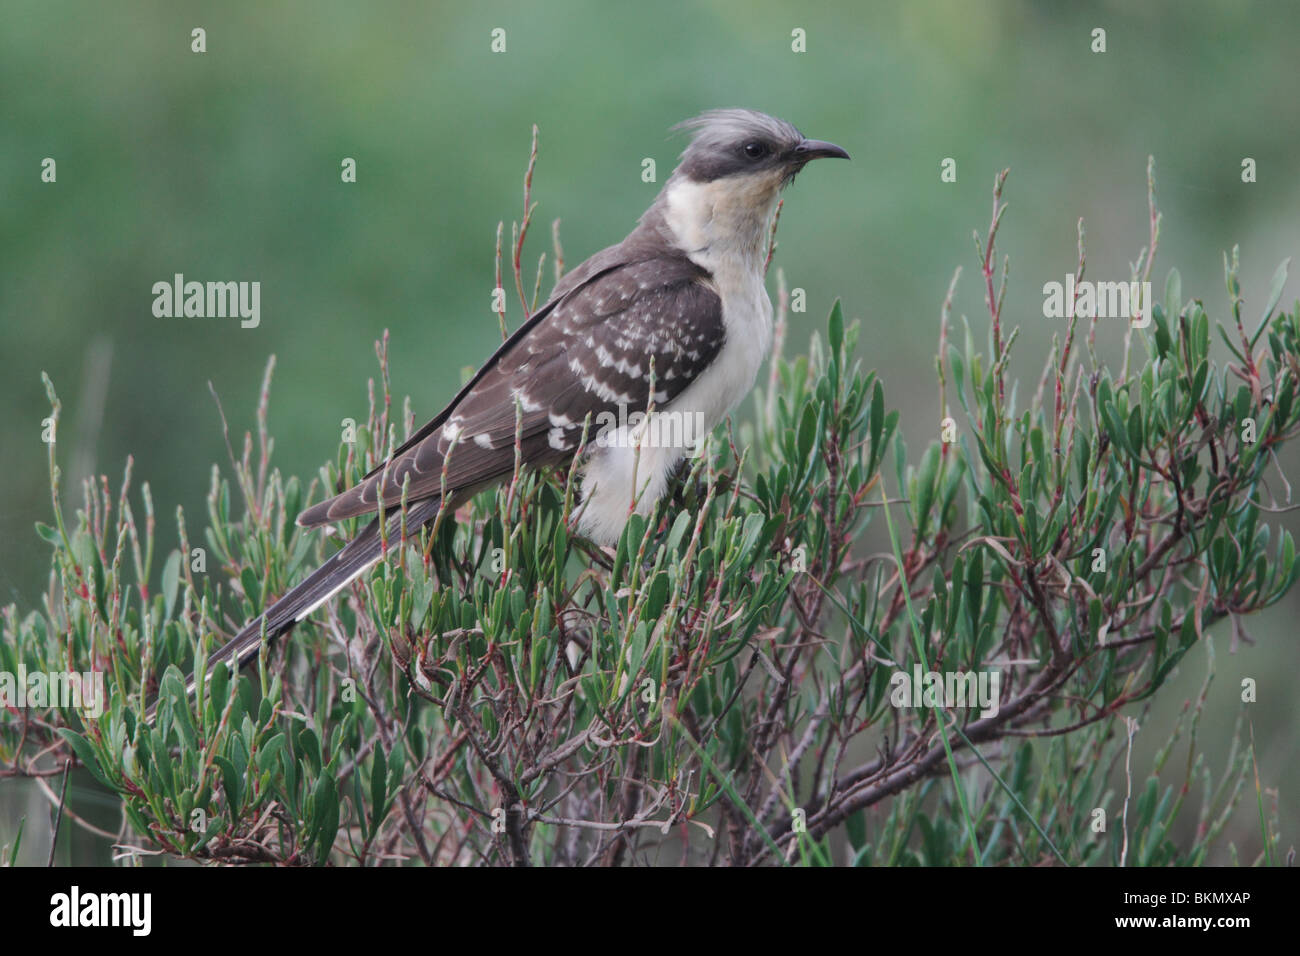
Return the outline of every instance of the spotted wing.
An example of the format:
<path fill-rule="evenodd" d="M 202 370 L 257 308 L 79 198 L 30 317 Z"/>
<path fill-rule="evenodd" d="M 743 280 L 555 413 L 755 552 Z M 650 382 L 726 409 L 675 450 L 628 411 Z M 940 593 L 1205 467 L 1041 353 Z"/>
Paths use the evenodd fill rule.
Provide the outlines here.
<path fill-rule="evenodd" d="M 400 504 L 404 482 L 408 481 L 407 502 L 439 497 L 443 490 L 467 493 L 500 481 L 513 473 L 517 432 L 524 463 L 536 466 L 567 460 L 580 446 L 584 421 L 607 413 L 626 416 L 648 408 L 652 360 L 656 407 L 662 408 L 680 394 L 714 359 L 725 341 L 720 299 L 707 283 L 707 274 L 685 258 L 650 258 L 618 265 L 552 300 L 535 324 L 503 345 L 467 389 L 388 462 L 354 487 L 303 512 L 297 521 L 308 526 L 373 512 L 381 495 L 386 508 Z"/>

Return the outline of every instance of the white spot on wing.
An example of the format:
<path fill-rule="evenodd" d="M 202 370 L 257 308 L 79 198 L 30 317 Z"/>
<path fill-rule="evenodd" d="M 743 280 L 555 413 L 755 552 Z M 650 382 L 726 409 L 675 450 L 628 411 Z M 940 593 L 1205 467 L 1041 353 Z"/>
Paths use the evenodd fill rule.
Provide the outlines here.
<path fill-rule="evenodd" d="M 518 400 L 523 411 L 530 413 L 539 410 L 541 407 L 540 403 L 532 401 L 528 395 L 518 388 L 514 388 L 512 393 Z"/>

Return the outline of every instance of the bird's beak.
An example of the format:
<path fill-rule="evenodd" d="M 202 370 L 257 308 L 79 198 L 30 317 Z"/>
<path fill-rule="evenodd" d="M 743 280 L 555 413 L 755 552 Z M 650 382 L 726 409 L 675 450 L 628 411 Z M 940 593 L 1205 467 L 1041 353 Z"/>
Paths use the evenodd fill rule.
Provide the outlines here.
<path fill-rule="evenodd" d="M 795 147 L 793 157 L 797 161 L 803 163 L 819 158 L 837 158 L 850 159 L 849 154 L 842 148 L 832 143 L 818 140 L 804 139 Z"/>

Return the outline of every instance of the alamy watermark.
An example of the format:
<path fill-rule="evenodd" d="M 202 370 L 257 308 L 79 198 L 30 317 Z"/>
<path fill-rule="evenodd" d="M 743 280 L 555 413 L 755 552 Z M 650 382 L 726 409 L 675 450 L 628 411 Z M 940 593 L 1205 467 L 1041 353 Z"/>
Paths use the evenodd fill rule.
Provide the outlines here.
<path fill-rule="evenodd" d="M 890 678 L 891 687 L 890 702 L 896 708 L 938 707 L 943 708 L 980 707 L 980 717 L 996 717 L 1000 709 L 1000 670 L 972 672 L 952 671 L 944 672 L 922 671 L 920 664 L 915 664 L 911 673 L 897 671 Z"/>
<path fill-rule="evenodd" d="M 75 672 L 28 672 L 21 664 L 16 672 L 0 671 L 0 708 L 78 708 L 87 718 L 96 719 L 103 714 L 105 700 L 104 677 L 103 671 Z"/>
<path fill-rule="evenodd" d="M 151 935 L 152 894 L 148 892 L 106 892 L 82 891 L 78 885 L 72 885 L 68 893 L 54 893 L 50 899 L 51 909 L 49 919 L 50 925 L 57 928 L 129 928 L 136 937 Z"/>
<path fill-rule="evenodd" d="M 1135 328 L 1146 328 L 1151 322 L 1150 308 L 1153 301 L 1150 281 L 1108 282 L 1075 281 L 1073 274 L 1067 274 L 1064 282 L 1050 281 L 1043 285 L 1044 302 L 1043 313 L 1046 318 L 1123 318 L 1129 320 Z"/>
<path fill-rule="evenodd" d="M 260 323 L 260 281 L 207 281 L 185 281 L 183 274 L 176 273 L 172 282 L 160 281 L 153 284 L 153 316 L 160 318 L 216 318 L 239 317 L 241 328 L 256 328 Z"/>
<path fill-rule="evenodd" d="M 678 449 L 691 458 L 698 456 L 702 451 L 709 432 L 704 414 L 698 411 L 675 410 L 653 411 L 648 415 L 640 410 L 629 412 L 625 403 L 618 403 L 618 412 L 602 411 L 594 417 L 595 443 L 598 447 L 653 448 Z"/>

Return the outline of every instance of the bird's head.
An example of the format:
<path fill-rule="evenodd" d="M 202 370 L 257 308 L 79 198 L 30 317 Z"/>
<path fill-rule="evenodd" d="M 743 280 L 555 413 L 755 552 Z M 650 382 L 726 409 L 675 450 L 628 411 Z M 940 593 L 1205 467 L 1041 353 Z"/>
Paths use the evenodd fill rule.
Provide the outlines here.
<path fill-rule="evenodd" d="M 828 157 L 849 158 L 845 149 L 831 143 L 806 138 L 791 124 L 762 113 L 742 109 L 711 110 L 674 128 L 693 131 L 693 135 L 659 200 L 675 243 L 698 261 L 713 261 L 737 253 L 752 261 L 765 249 L 768 225 L 779 194 L 811 160 Z"/>
<path fill-rule="evenodd" d="M 739 188 L 749 187 L 760 192 L 787 186 L 807 163 L 818 158 L 849 158 L 847 151 L 832 143 L 806 138 L 790 123 L 759 112 L 741 109 L 726 109 L 706 112 L 674 128 L 694 131 L 692 140 L 683 153 L 675 174 L 697 183 L 710 183 L 726 179 Z"/>

